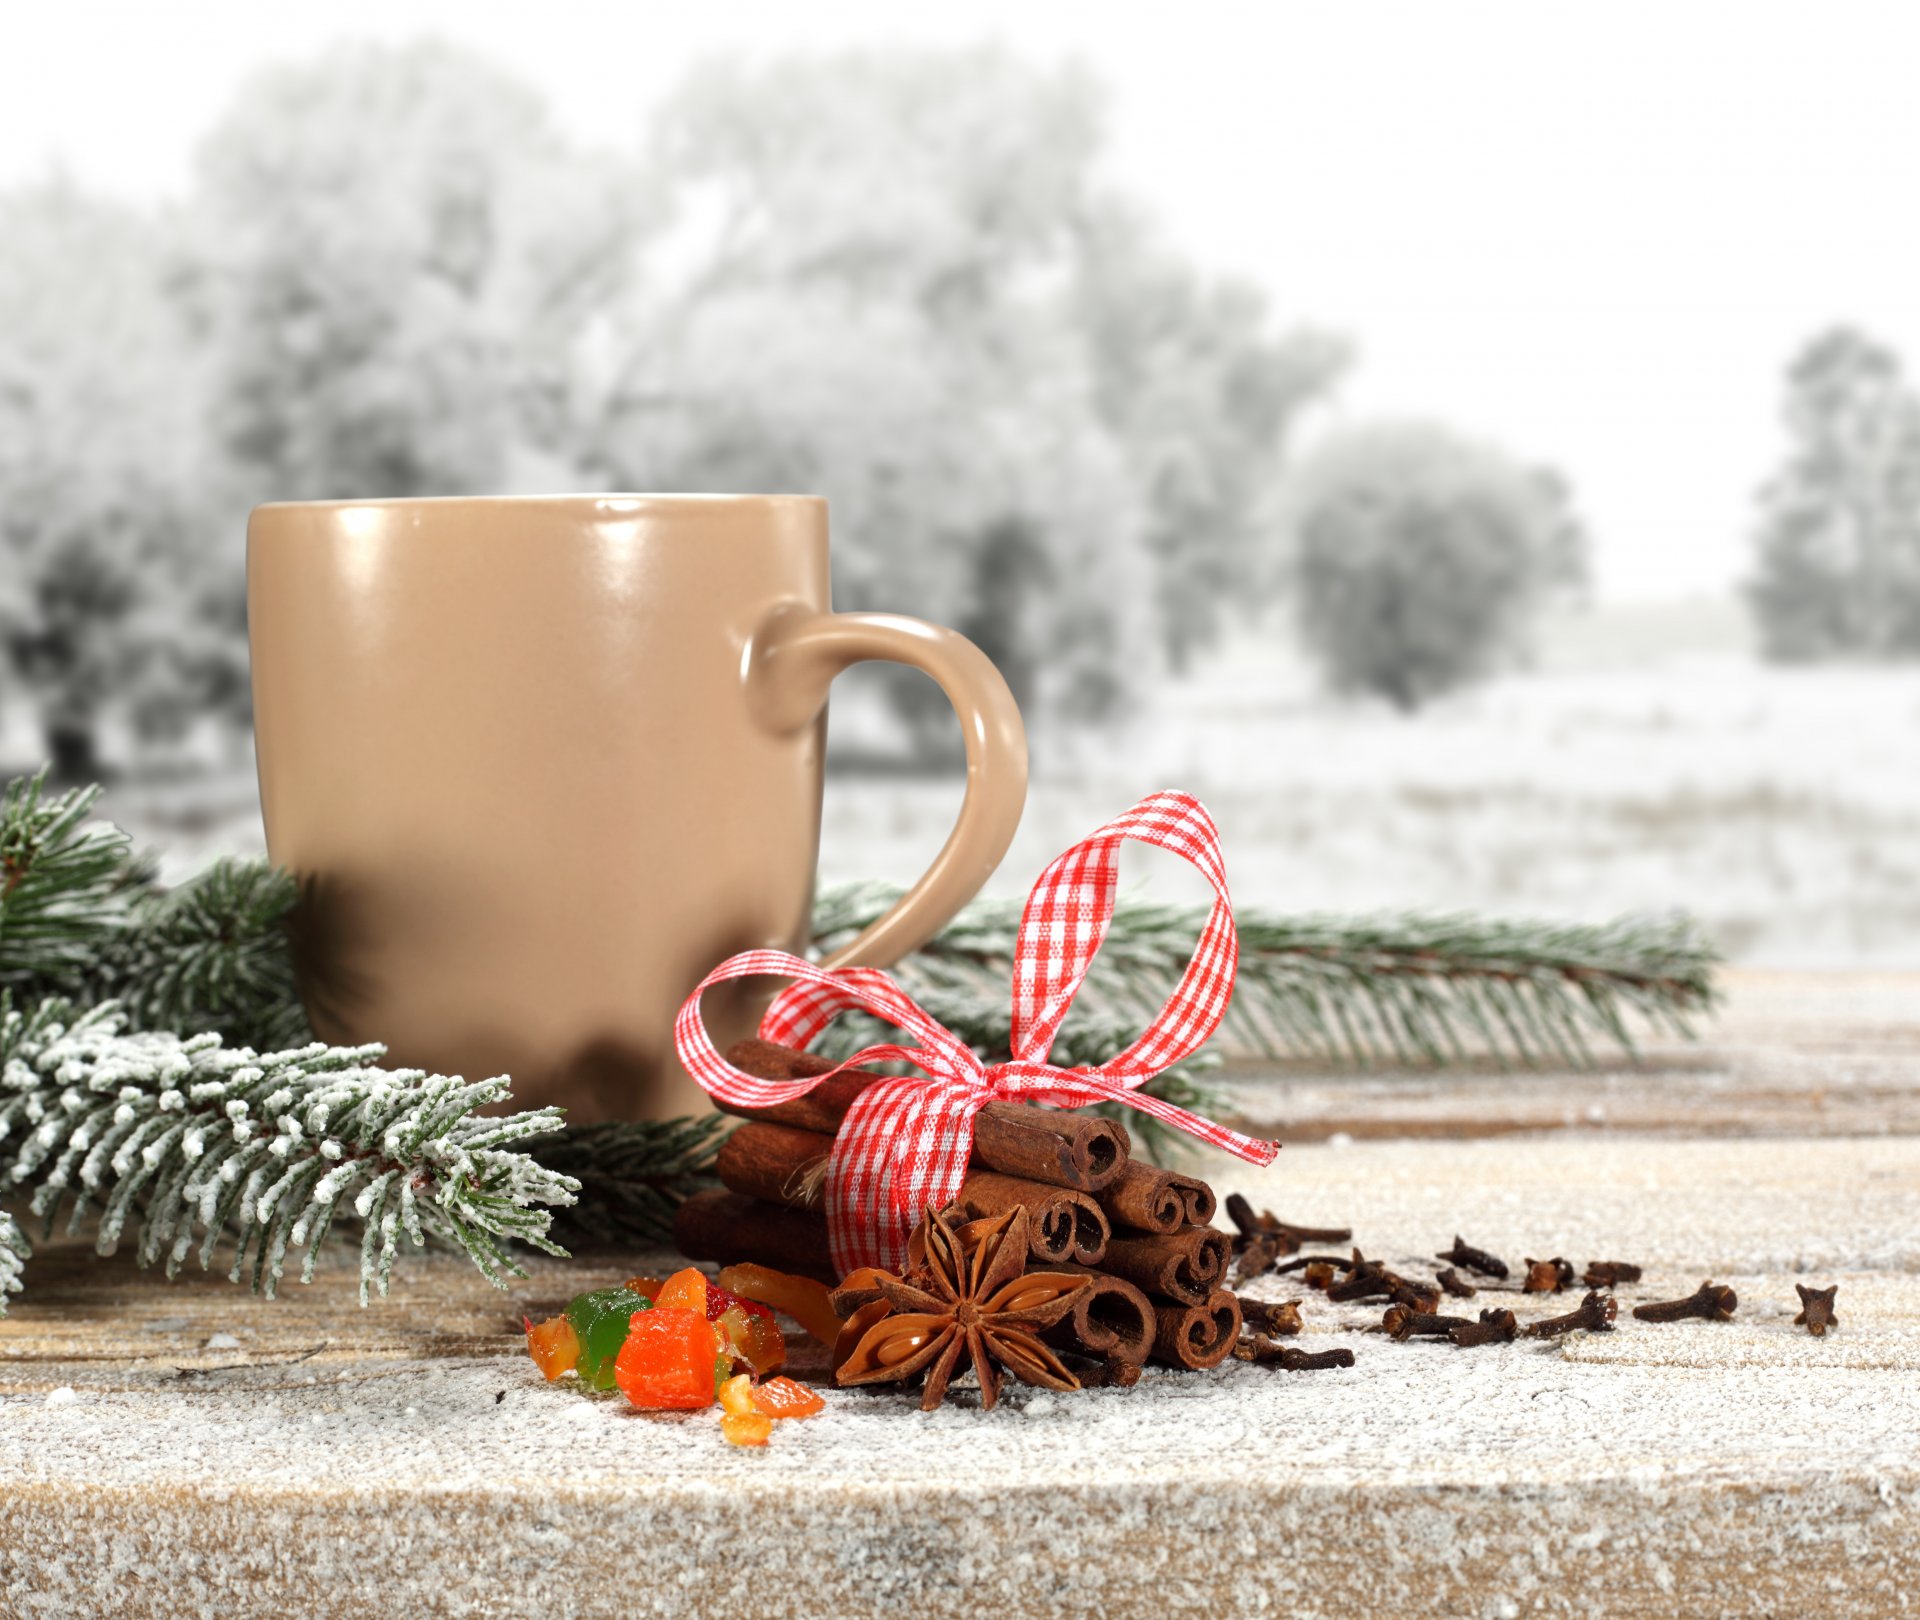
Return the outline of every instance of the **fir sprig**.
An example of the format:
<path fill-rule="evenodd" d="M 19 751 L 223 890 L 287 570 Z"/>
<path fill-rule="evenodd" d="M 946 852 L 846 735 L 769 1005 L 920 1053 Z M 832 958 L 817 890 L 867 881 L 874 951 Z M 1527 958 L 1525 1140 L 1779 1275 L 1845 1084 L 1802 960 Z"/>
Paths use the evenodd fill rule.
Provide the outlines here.
<path fill-rule="evenodd" d="M 0 798 L 0 990 L 45 992 L 75 984 L 97 963 L 101 950 L 120 930 L 143 875 L 132 860 L 127 836 L 109 824 L 90 818 L 100 790 L 94 786 L 47 797 L 44 769 L 34 776 L 10 780 Z"/>
<path fill-rule="evenodd" d="M 1373 918 L 1277 915 L 1246 910 L 1236 915 L 1241 952 L 1234 997 L 1221 1033 L 1226 1045 L 1268 1057 L 1356 1063 L 1444 1064 L 1484 1057 L 1498 1063 L 1592 1065 L 1596 1041 L 1637 1053 L 1631 1015 L 1686 1036 L 1690 1017 L 1712 1008 L 1716 953 L 1695 922 L 1681 915 L 1625 918 L 1598 925 L 1411 914 Z M 976 902 L 895 972 L 928 1008 L 937 997 L 948 1026 L 990 1055 L 1004 1056 L 1009 979 L 1021 908 L 1017 901 Z M 1205 919 L 1204 909 L 1123 900 L 1063 1030 L 1063 1038 L 1100 1020 L 1131 1039 L 1158 1010 L 1187 962 Z M 869 882 L 828 891 L 815 909 L 816 944 L 829 950 L 890 908 L 900 891 Z"/>
<path fill-rule="evenodd" d="M 733 1123 L 724 1116 L 710 1113 L 693 1117 L 643 1122 L 607 1122 L 569 1127 L 558 1134 L 528 1139 L 521 1146 L 548 1167 L 576 1179 L 580 1189 L 576 1205 L 556 1218 L 556 1232 L 571 1247 L 609 1247 L 670 1242 L 674 1212 L 689 1194 L 713 1183 L 713 1166 L 718 1147 Z"/>
<path fill-rule="evenodd" d="M 168 1030 L 183 1035 L 217 1031 L 228 1043 L 272 1051 L 306 1043 L 313 1037 L 296 990 L 288 927 L 299 893 L 293 877 L 258 860 L 223 859 L 176 888 L 144 890 L 134 898 L 122 927 L 111 938 L 77 997 L 89 1004 L 111 999 L 121 1004 L 131 1028 Z"/>
<path fill-rule="evenodd" d="M 524 1272 L 503 1246 L 504 1239 L 563 1254 L 548 1236 L 552 1208 L 572 1203 L 578 1184 L 511 1146 L 559 1128 L 557 1108 L 482 1119 L 477 1111 L 510 1096 L 505 1078 L 476 1082 L 377 1067 L 383 1048 L 306 1048 L 267 1054 L 224 1047 L 218 1035 L 123 1034 L 121 1013 L 109 1005 L 73 1015 L 55 1001 L 26 1012 L 0 1007 L 0 1150 L 0 1190 L 15 1194 L 48 1231 L 66 1204 L 70 1231 L 95 1222 L 99 1253 L 112 1253 L 131 1225 L 141 1266 L 162 1263 L 171 1278 L 197 1247 L 203 1269 L 228 1238 L 234 1246 L 230 1277 L 272 1297 L 293 1248 L 305 1249 L 301 1280 L 311 1280 L 318 1250 L 337 1221 L 360 1223 L 362 1299 L 376 1286 L 384 1296 L 402 1236 L 417 1248 L 433 1237 L 461 1248 L 496 1287 Z"/>

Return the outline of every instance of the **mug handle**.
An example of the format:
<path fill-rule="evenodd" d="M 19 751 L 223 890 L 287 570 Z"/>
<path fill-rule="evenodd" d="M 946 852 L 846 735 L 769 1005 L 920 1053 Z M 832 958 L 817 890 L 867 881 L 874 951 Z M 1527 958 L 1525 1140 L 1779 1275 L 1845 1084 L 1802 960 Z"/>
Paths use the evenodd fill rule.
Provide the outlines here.
<path fill-rule="evenodd" d="M 931 866 L 892 908 L 821 965 L 888 967 L 932 937 L 980 890 L 1008 850 L 1024 808 L 1028 774 L 1026 738 L 1017 705 L 1002 675 L 974 643 L 956 632 L 911 617 L 880 613 L 822 613 L 799 604 L 782 604 L 762 624 L 747 655 L 749 702 L 760 723 L 785 732 L 810 723 L 819 712 L 833 678 L 854 663 L 880 659 L 922 669 L 940 686 L 961 721 L 967 761 L 967 787 L 956 824 Z"/>

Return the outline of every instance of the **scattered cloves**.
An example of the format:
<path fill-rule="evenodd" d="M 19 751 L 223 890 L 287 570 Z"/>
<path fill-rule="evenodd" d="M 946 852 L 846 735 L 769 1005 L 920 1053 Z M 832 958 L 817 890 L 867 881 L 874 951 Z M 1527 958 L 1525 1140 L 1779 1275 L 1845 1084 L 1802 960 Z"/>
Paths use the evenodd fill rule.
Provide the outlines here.
<path fill-rule="evenodd" d="M 1299 1299 L 1278 1303 L 1254 1300 L 1237 1295 L 1243 1322 L 1246 1328 L 1257 1333 L 1277 1337 L 1298 1335 L 1302 1330 Z"/>
<path fill-rule="evenodd" d="M 1737 1306 L 1737 1296 L 1732 1288 L 1713 1284 L 1709 1279 L 1703 1282 L 1695 1294 L 1684 1299 L 1644 1304 L 1634 1308 L 1633 1315 L 1638 1319 L 1651 1322 L 1672 1322 L 1697 1317 L 1707 1320 L 1727 1321 L 1731 1319 Z"/>
<path fill-rule="evenodd" d="M 1497 1342 L 1511 1342 L 1518 1334 L 1518 1322 L 1512 1310 L 1481 1310 L 1478 1322 L 1466 1322 L 1452 1329 L 1450 1335 L 1453 1343 L 1460 1347 L 1472 1347 Z"/>
<path fill-rule="evenodd" d="M 1414 1311 L 1398 1303 L 1387 1308 L 1382 1321 L 1382 1329 L 1397 1342 L 1404 1342 L 1413 1335 L 1447 1337 L 1455 1327 L 1470 1327 L 1475 1325 L 1467 1318 Z"/>
<path fill-rule="evenodd" d="M 1451 1250 L 1439 1253 L 1436 1257 L 1458 1267 L 1489 1277 L 1504 1279 L 1510 1274 L 1507 1264 L 1486 1251 L 1468 1244 L 1456 1233 Z"/>
<path fill-rule="evenodd" d="M 1804 1325 L 1812 1336 L 1823 1337 L 1829 1327 L 1837 1327 L 1840 1321 L 1834 1313 L 1837 1285 L 1818 1290 L 1795 1284 L 1803 1309 L 1794 1319 L 1795 1325 Z"/>
<path fill-rule="evenodd" d="M 1594 1332 L 1611 1331 L 1617 1309 L 1613 1296 L 1596 1291 L 1589 1291 L 1576 1309 L 1563 1315 L 1538 1321 L 1528 1326 L 1525 1331 L 1528 1337 L 1548 1338 L 1579 1330 Z"/>
<path fill-rule="evenodd" d="M 1477 1291 L 1475 1287 L 1463 1279 L 1455 1269 L 1449 1267 L 1439 1271 L 1436 1276 L 1436 1280 L 1445 1293 L 1456 1298 L 1473 1298 Z"/>
<path fill-rule="evenodd" d="M 1559 1292 L 1572 1285 L 1575 1279 L 1575 1272 L 1570 1262 L 1560 1257 L 1540 1261 L 1529 1257 L 1525 1261 L 1526 1273 L 1523 1291 L 1529 1293 Z"/>
<path fill-rule="evenodd" d="M 1244 1240 L 1269 1239 L 1275 1240 L 1275 1254 L 1292 1254 L 1309 1242 L 1345 1243 L 1351 1240 L 1351 1230 L 1297 1226 L 1281 1221 L 1269 1211 L 1255 1212 L 1242 1194 L 1232 1193 L 1225 1200 L 1225 1209 Z"/>
<path fill-rule="evenodd" d="M 1613 1261 L 1590 1261 L 1582 1279 L 1586 1287 L 1593 1289 L 1610 1289 L 1624 1283 L 1634 1283 L 1641 1280 L 1642 1268 L 1635 1264 Z"/>
<path fill-rule="evenodd" d="M 1237 1342 L 1232 1352 L 1235 1359 L 1295 1371 L 1350 1367 L 1355 1363 L 1351 1349 L 1338 1348 L 1322 1352 L 1305 1352 L 1293 1347 L 1279 1344 L 1261 1335 L 1255 1335 Z"/>

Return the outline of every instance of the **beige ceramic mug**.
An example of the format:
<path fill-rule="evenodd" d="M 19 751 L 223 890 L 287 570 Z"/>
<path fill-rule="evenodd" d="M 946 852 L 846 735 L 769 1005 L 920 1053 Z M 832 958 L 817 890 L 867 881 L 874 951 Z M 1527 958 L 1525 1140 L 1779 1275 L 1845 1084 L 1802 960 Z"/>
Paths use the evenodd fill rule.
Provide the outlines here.
<path fill-rule="evenodd" d="M 969 779 L 958 823 L 933 865 L 897 906 L 833 959 L 884 967 L 932 935 L 985 881 L 1007 849 L 1024 804 L 1027 753 L 1018 711 L 1001 675 L 963 636 L 905 617 L 830 611 L 826 502 L 814 497 L 601 496 L 285 503 L 257 508 L 248 525 L 248 599 L 260 782 L 270 856 L 306 882 L 297 938 L 302 993 L 317 1034 L 330 1042 L 386 1042 L 391 1063 L 474 1077 L 512 1074 L 517 1105 L 564 1104 L 575 1121 L 673 1116 L 707 1106 L 672 1054 L 676 1007 L 710 967 L 743 948 L 804 949 L 818 851 L 827 689 L 835 674 L 858 660 L 891 660 L 924 669 L 943 688 L 963 722 Z M 710 993 L 707 1020 L 721 1042 L 751 1032 L 769 985 Z"/>

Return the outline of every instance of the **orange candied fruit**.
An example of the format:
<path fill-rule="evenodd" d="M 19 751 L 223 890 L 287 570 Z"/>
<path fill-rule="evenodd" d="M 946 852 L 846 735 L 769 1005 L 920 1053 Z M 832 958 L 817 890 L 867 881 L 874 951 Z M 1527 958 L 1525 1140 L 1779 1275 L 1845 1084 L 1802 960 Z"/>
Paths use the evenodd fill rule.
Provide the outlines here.
<path fill-rule="evenodd" d="M 742 1298 L 775 1308 L 797 1321 L 813 1340 L 831 1348 L 842 1325 L 829 1303 L 830 1289 L 820 1282 L 748 1262 L 725 1267 L 719 1275 L 719 1285 Z"/>
<path fill-rule="evenodd" d="M 785 1419 L 810 1417 L 824 1410 L 825 1402 L 815 1390 L 782 1375 L 771 1379 L 749 1393 L 753 1407 L 769 1418 Z"/>
<path fill-rule="evenodd" d="M 694 1409 L 710 1406 L 715 1398 L 715 1334 L 703 1315 L 684 1308 L 656 1305 L 652 1310 L 633 1313 L 628 1337 L 615 1362 L 615 1381 L 634 1406 L 650 1410 Z"/>
<path fill-rule="evenodd" d="M 766 1446 L 771 1435 L 773 1420 L 759 1413 L 742 1413 L 728 1412 L 721 1418 L 721 1427 L 724 1438 L 731 1444 L 738 1446 Z"/>
<path fill-rule="evenodd" d="M 755 1410 L 753 1395 L 753 1380 L 750 1374 L 738 1374 L 723 1381 L 718 1392 L 719 1403 L 725 1413 L 740 1415 L 752 1414 Z"/>
<path fill-rule="evenodd" d="M 529 1352 L 546 1381 L 553 1382 L 578 1367 L 580 1344 L 575 1328 L 564 1314 L 536 1324 L 527 1319 L 526 1332 Z"/>
<path fill-rule="evenodd" d="M 707 1314 L 707 1280 L 697 1268 L 686 1268 L 674 1274 L 659 1285 L 658 1291 L 650 1296 L 656 1308 L 682 1309 L 694 1312 L 705 1318 Z"/>
<path fill-rule="evenodd" d="M 625 1290 L 657 1303 L 657 1296 L 664 1285 L 664 1279 L 643 1277 L 636 1277 L 627 1280 L 623 1285 Z"/>

